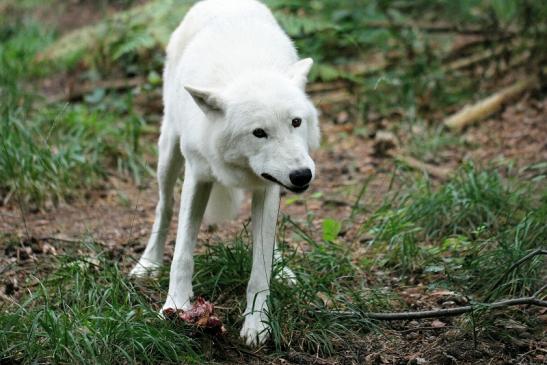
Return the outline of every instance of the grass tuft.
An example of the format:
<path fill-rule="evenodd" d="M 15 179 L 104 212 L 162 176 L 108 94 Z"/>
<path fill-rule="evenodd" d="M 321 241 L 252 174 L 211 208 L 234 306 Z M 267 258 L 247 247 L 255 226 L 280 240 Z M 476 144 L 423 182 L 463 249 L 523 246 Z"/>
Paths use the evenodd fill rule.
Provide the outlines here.
<path fill-rule="evenodd" d="M 547 201 L 544 196 L 540 199 L 529 192 L 540 186 L 532 183 L 512 183 L 491 170 L 479 171 L 471 164 L 466 164 L 453 179 L 436 189 L 425 179 L 407 194 L 397 196 L 386 203 L 363 225 L 362 230 L 374 235 L 373 245 L 387 246 L 385 262 L 400 269 L 404 272 L 446 273 L 453 282 L 480 296 L 487 296 L 489 288 L 496 291 L 490 298 L 506 295 L 527 295 L 541 281 L 541 268 L 542 258 L 538 257 L 525 263 L 498 288 L 491 287 L 503 274 L 505 269 L 532 250 L 544 247 L 547 231 L 544 223 L 547 219 Z"/>
<path fill-rule="evenodd" d="M 112 364 L 141 362 L 148 363 L 167 362 L 200 363 L 201 358 L 195 350 L 195 343 L 187 334 L 187 328 L 177 327 L 159 318 L 157 310 L 150 307 L 149 301 L 134 284 L 129 281 L 116 264 L 99 253 L 97 258 L 75 256 L 59 257 L 57 270 L 47 279 L 39 283 L 20 304 L 0 311 L 0 344 L 1 360 L 28 363 L 108 363 Z"/>

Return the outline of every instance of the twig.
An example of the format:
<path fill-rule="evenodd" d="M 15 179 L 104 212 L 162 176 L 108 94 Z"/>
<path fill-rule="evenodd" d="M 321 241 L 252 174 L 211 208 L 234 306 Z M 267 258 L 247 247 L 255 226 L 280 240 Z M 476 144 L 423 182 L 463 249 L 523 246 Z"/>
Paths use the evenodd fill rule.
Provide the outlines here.
<path fill-rule="evenodd" d="M 0 291 L 0 305 L 2 301 L 17 305 L 18 304 L 16 300 Z"/>
<path fill-rule="evenodd" d="M 455 60 L 446 65 L 445 70 L 449 71 L 453 71 L 460 70 L 485 61 L 499 56 L 505 51 L 507 47 L 499 45 L 493 49 L 487 49 L 480 52 L 474 53 L 469 56 L 470 57 L 460 58 Z"/>
<path fill-rule="evenodd" d="M 511 265 L 503 275 L 503 276 L 499 278 L 493 286 L 489 293 L 484 300 L 487 301 L 490 299 L 495 289 L 497 289 L 510 273 L 525 262 L 538 255 L 547 255 L 547 249 L 536 249 L 515 262 Z M 541 288 L 534 296 L 534 297 L 542 291 Z"/>
<path fill-rule="evenodd" d="M 40 237 L 36 239 L 39 241 L 55 241 L 69 243 L 82 243 L 83 240 L 81 239 L 70 238 L 66 237 L 50 236 L 43 236 L 45 237 Z"/>
<path fill-rule="evenodd" d="M 539 78 L 536 76 L 532 76 L 516 82 L 516 83 L 501 90 L 487 98 L 480 101 L 475 104 L 466 106 L 463 109 L 449 117 L 443 123 L 452 130 L 461 130 L 466 126 L 486 117 L 496 112 L 501 108 L 503 104 L 521 94 L 525 91 L 534 87 L 538 84 Z"/>
<path fill-rule="evenodd" d="M 447 64 L 444 68 L 447 71 L 455 71 L 467 68 L 484 62 L 493 59 L 498 58 L 505 53 L 522 55 L 521 54 L 526 54 L 526 50 L 533 48 L 535 44 L 531 42 L 526 42 L 521 40 L 517 40 L 510 43 L 511 44 L 504 43 L 492 48 L 485 49 L 474 53 L 467 57 L 457 59 Z"/>
<path fill-rule="evenodd" d="M 310 84 L 306 86 L 306 91 L 311 94 L 328 92 L 341 89 L 347 88 L 348 82 L 344 80 L 337 80 L 330 82 L 315 82 Z"/>
<path fill-rule="evenodd" d="M 454 308 L 450 308 L 435 310 L 408 312 L 396 312 L 374 313 L 361 313 L 349 311 L 335 311 L 336 314 L 353 316 L 357 315 L 372 319 L 389 321 L 394 320 L 407 320 L 431 318 L 435 318 L 455 316 L 474 311 L 479 308 L 491 309 L 502 308 L 510 306 L 523 305 L 532 305 L 544 307 L 547 307 L 547 302 L 533 297 L 524 297 L 522 298 L 510 299 L 492 303 L 485 303 L 465 306 Z"/>
<path fill-rule="evenodd" d="M 426 173 L 441 180 L 448 178 L 452 171 L 451 169 L 443 167 L 431 165 L 410 156 L 404 155 L 399 152 L 388 152 L 388 154 L 412 168 Z"/>
<path fill-rule="evenodd" d="M 544 285 L 533 294 L 533 298 L 534 297 L 538 298 L 541 293 L 546 289 L 547 289 L 547 284 Z"/>
<path fill-rule="evenodd" d="M 494 44 L 498 42 L 504 42 L 506 43 L 511 42 L 515 35 L 509 35 L 489 34 L 482 36 L 475 36 L 465 37 L 466 41 L 462 42 L 455 42 L 452 49 L 449 54 L 443 57 L 443 62 L 448 63 L 462 57 L 472 54 L 476 52 L 480 49 L 489 48 Z"/>
<path fill-rule="evenodd" d="M 450 328 L 452 327 L 447 326 L 441 327 L 426 326 L 422 327 L 412 328 L 401 330 L 397 330 L 398 333 L 402 334 L 406 333 L 417 332 L 433 330 L 445 330 Z"/>
<path fill-rule="evenodd" d="M 35 238 L 39 241 L 54 241 L 68 243 L 73 243 L 80 244 L 86 241 L 83 239 L 72 238 L 68 237 L 52 236 L 44 236 L 42 237 Z M 106 247 L 107 245 L 104 241 L 93 239 L 92 242 Z"/>

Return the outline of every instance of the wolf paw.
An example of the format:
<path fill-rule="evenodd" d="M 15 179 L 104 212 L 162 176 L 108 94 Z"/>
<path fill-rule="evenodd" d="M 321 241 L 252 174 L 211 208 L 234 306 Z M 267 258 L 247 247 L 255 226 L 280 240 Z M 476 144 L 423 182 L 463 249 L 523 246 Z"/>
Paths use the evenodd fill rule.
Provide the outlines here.
<path fill-rule="evenodd" d="M 255 347 L 264 343 L 269 337 L 270 333 L 270 329 L 268 325 L 261 318 L 260 313 L 256 313 L 251 315 L 247 315 L 240 333 L 241 338 L 243 339 L 248 346 Z"/>
<path fill-rule="evenodd" d="M 135 278 L 158 277 L 161 265 L 161 262 L 152 261 L 147 259 L 141 258 L 139 261 L 131 271 L 129 276 Z"/>
<path fill-rule="evenodd" d="M 190 298 L 191 298 L 190 294 L 185 296 L 181 296 L 181 298 L 187 298 L 185 299 L 180 299 L 176 300 L 171 296 L 168 297 L 165 303 L 160 311 L 160 316 L 165 319 L 164 313 L 163 313 L 166 309 L 170 309 L 187 311 L 191 309 L 192 308 L 192 304 Z"/>

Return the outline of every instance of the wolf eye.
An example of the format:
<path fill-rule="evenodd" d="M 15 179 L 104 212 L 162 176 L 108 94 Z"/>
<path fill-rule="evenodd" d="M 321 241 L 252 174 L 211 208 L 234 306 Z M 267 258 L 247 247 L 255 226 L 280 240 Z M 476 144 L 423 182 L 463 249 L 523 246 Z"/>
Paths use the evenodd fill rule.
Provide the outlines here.
<path fill-rule="evenodd" d="M 259 128 L 253 131 L 253 135 L 258 138 L 267 138 L 267 134 L 266 133 L 263 129 Z"/>
<path fill-rule="evenodd" d="M 296 118 L 292 119 L 292 125 L 294 128 L 298 128 L 301 124 L 302 121 L 301 118 Z"/>

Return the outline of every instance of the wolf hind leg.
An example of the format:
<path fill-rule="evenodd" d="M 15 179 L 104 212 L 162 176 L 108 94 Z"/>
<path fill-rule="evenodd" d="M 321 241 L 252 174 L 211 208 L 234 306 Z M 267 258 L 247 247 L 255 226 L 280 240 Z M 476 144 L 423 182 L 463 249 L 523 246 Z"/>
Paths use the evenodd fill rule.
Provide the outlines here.
<path fill-rule="evenodd" d="M 292 270 L 291 268 L 286 265 L 283 258 L 276 241 L 274 252 L 274 266 L 276 267 L 275 274 L 276 272 L 275 278 L 278 280 L 283 281 L 292 286 L 296 284 L 297 282 L 296 274 Z"/>

